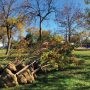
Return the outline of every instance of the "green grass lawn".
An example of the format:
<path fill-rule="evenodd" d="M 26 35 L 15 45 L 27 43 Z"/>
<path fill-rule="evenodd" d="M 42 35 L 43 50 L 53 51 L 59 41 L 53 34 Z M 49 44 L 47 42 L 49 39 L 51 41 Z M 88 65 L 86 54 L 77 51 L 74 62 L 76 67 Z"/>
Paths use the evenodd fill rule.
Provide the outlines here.
<path fill-rule="evenodd" d="M 16 59 L 14 58 L 20 56 L 19 53 L 15 52 L 12 54 L 12 51 L 11 53 L 8 57 L 8 55 L 5 55 L 6 50 L 4 49 L 0 49 L 0 64 L 5 64 L 5 65 L 10 62 L 12 62 Z M 25 54 L 22 54 L 22 57 L 23 59 L 27 57 L 27 56 L 26 52 Z"/>
<path fill-rule="evenodd" d="M 90 90 L 90 51 L 75 51 L 74 53 L 77 57 L 78 59 L 83 60 L 86 62 L 83 65 L 79 66 L 72 66 L 67 68 L 66 70 L 62 71 L 54 71 L 46 73 L 42 74 L 44 75 L 39 75 L 37 80 L 32 84 L 23 85 L 17 86 L 13 88 L 1 89 L 0 90 Z M 0 56 L 0 63 L 1 63 L 3 58 L 2 57 L 4 56 Z"/>

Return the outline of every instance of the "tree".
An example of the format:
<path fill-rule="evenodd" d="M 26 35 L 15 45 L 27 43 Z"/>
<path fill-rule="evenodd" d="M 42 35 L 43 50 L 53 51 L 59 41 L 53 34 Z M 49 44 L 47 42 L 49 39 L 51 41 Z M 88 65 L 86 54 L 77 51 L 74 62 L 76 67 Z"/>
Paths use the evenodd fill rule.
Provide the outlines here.
<path fill-rule="evenodd" d="M 54 12 L 54 9 L 53 0 L 32 0 L 34 1 L 29 0 L 31 2 L 26 4 L 28 5 L 24 4 L 26 5 L 24 5 L 26 9 L 27 7 L 28 11 L 27 9 L 28 13 L 26 13 L 30 15 L 33 14 L 35 18 L 39 21 L 39 36 L 38 40 L 40 40 L 41 42 L 42 36 L 42 24 L 46 19 L 47 21 L 47 17 L 53 12 Z M 27 0 L 27 1 L 28 1 L 28 0 Z"/>
<path fill-rule="evenodd" d="M 89 44 L 90 40 L 89 38 L 90 36 L 90 32 L 86 31 L 84 31 L 79 33 L 80 35 L 80 40 L 81 46 L 82 48 L 83 44 L 86 44 L 86 45 L 83 46 L 87 46 L 88 43 L 89 45 L 90 43 Z"/>
<path fill-rule="evenodd" d="M 90 8 L 86 8 L 86 21 L 87 27 L 89 30 L 90 26 Z M 84 0 L 86 5 L 90 5 L 90 0 Z"/>
<path fill-rule="evenodd" d="M 84 0 L 86 4 L 90 4 L 90 0 Z"/>
<path fill-rule="evenodd" d="M 83 16 L 83 14 L 81 10 L 79 9 L 81 8 L 78 8 L 74 6 L 73 7 L 70 3 L 70 5 L 64 5 L 64 6 L 60 11 L 59 9 L 56 13 L 56 20 L 58 24 L 61 29 L 61 30 L 65 30 L 63 32 L 65 33 L 66 41 L 69 41 L 70 43 L 71 39 L 71 36 L 73 31 L 75 31 L 75 29 L 82 26 Z"/>
<path fill-rule="evenodd" d="M 27 31 L 28 33 L 27 36 L 29 36 L 29 38 L 31 38 L 32 39 L 32 41 L 34 41 L 37 42 L 38 41 L 38 38 L 37 37 L 39 37 L 39 28 L 34 27 L 30 28 Z M 42 41 L 49 41 L 50 37 L 51 37 L 51 33 L 50 30 L 42 30 Z M 30 34 L 28 35 L 28 34 Z"/>
<path fill-rule="evenodd" d="M 71 36 L 71 43 L 73 43 L 77 45 L 81 44 L 80 43 L 80 35 L 79 34 L 75 34 Z"/>
<path fill-rule="evenodd" d="M 33 41 L 33 35 L 30 33 L 28 33 L 25 38 L 26 42 L 27 40 L 29 44 L 29 46 L 32 45 Z"/>
<path fill-rule="evenodd" d="M 16 4 L 17 0 L 0 0 L 0 27 L 5 28 L 6 29 L 7 39 L 8 40 L 7 43 L 8 41 L 7 46 L 8 46 L 7 49 L 6 54 L 8 54 L 10 50 L 11 46 L 11 42 L 12 34 L 17 26 L 18 29 L 20 27 L 20 23 L 21 23 L 24 21 L 20 18 L 16 16 L 20 14 L 19 11 L 20 13 L 19 9 L 20 10 L 19 8 L 21 7 L 17 6 L 16 7 L 17 3 Z"/>

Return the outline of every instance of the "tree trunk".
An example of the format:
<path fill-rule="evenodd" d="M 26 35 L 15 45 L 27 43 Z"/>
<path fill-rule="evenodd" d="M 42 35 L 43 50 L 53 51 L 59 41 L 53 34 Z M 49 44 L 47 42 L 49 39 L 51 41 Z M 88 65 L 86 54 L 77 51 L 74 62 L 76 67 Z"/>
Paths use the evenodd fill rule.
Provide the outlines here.
<path fill-rule="evenodd" d="M 6 55 L 8 55 L 11 48 L 11 31 L 7 26 L 7 35 L 8 39 L 7 46 Z"/>
<path fill-rule="evenodd" d="M 71 26 L 69 24 L 69 30 L 68 37 L 68 41 L 71 42 Z"/>
<path fill-rule="evenodd" d="M 40 32 L 39 30 L 40 36 L 39 35 L 40 41 L 42 40 L 42 36 L 41 27 L 41 22 L 40 25 Z"/>
<path fill-rule="evenodd" d="M 66 27 L 66 32 L 65 37 L 66 43 L 68 40 L 67 36 L 68 38 L 68 32 Z"/>
<path fill-rule="evenodd" d="M 11 38 L 8 38 L 8 42 L 7 46 L 6 55 L 8 55 L 11 48 Z"/>
<path fill-rule="evenodd" d="M 5 41 L 4 36 L 2 40 L 3 45 L 3 49 L 5 46 Z"/>
<path fill-rule="evenodd" d="M 69 31 L 68 41 L 70 42 L 71 40 L 71 35 Z"/>
<path fill-rule="evenodd" d="M 38 41 L 41 41 L 42 39 L 42 24 L 41 26 L 42 23 L 41 18 L 40 16 L 40 20 L 39 31 L 39 36 Z"/>

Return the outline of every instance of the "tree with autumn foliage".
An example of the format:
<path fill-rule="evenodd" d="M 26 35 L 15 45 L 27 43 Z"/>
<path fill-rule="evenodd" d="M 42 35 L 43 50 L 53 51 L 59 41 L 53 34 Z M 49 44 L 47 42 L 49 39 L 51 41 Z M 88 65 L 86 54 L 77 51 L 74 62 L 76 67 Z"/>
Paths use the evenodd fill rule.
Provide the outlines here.
<path fill-rule="evenodd" d="M 19 13 L 20 8 L 19 10 L 20 7 L 19 6 L 15 7 L 17 5 L 16 1 L 18 0 L 0 0 L 0 27 L 5 28 L 6 29 L 7 41 L 7 47 L 8 45 L 7 49 L 6 54 L 8 54 L 10 50 L 11 46 L 12 37 L 12 33 L 14 33 L 17 27 L 18 30 L 22 28 L 23 24 L 23 20 L 20 16 L 20 11 Z M 18 17 L 16 16 L 19 15 Z"/>

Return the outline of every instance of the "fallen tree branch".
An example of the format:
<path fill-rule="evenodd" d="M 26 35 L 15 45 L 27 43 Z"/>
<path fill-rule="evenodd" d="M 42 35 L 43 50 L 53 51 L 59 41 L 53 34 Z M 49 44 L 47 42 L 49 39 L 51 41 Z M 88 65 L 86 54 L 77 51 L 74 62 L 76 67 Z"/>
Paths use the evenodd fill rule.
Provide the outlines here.
<path fill-rule="evenodd" d="M 32 74 L 34 74 L 42 68 L 49 66 L 50 64 L 42 66 L 41 66 L 33 71 Z"/>
<path fill-rule="evenodd" d="M 38 61 L 36 60 L 30 64 L 26 66 L 15 74 L 16 75 L 18 75 L 27 69 L 31 66 L 36 62 Z"/>

